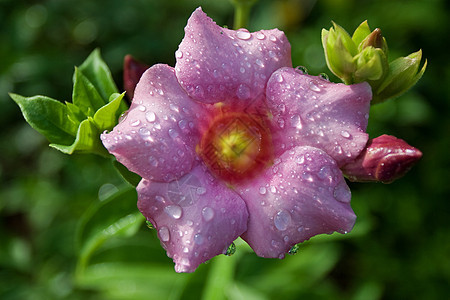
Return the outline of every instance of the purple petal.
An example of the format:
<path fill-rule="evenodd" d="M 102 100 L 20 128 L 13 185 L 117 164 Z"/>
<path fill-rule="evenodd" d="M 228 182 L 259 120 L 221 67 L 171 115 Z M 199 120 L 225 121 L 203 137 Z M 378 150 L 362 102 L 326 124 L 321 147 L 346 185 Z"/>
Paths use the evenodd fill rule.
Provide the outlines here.
<path fill-rule="evenodd" d="M 300 71 L 290 68 L 282 68 L 274 73 L 269 80 L 267 88 L 267 101 L 273 115 L 272 129 L 274 144 L 277 148 L 275 152 L 279 154 L 292 147 L 302 145 L 308 145 L 322 149 L 335 159 L 340 166 L 356 158 L 366 145 L 369 136 L 365 133 L 367 125 L 372 94 L 369 84 L 363 83 L 352 85 L 336 84 L 315 76 L 303 75 Z"/>
<path fill-rule="evenodd" d="M 137 188 L 138 196 L 138 208 L 142 213 L 155 227 L 162 245 L 167 251 L 167 255 L 173 259 L 176 265 L 174 269 L 178 272 L 193 272 L 199 265 L 215 256 L 226 252 L 229 245 L 247 229 L 248 213 L 244 201 L 233 191 L 212 177 L 202 166 L 198 165 L 188 174 L 178 180 L 168 183 L 157 183 L 143 179 Z"/>
<path fill-rule="evenodd" d="M 195 146 L 199 140 L 199 135 L 196 122 L 196 115 L 202 112 L 201 107 L 188 97 L 176 79 L 174 69 L 166 65 L 155 65 L 144 73 L 136 88 L 132 104 L 127 114 L 111 132 L 101 136 L 104 146 L 124 165 L 131 171 L 140 175 L 141 177 L 158 181 L 171 181 L 189 172 L 195 160 Z"/>
<path fill-rule="evenodd" d="M 283 32 L 276 29 L 270 30 L 263 30 L 251 33 L 244 29 L 236 31 L 220 27 L 199 8 L 191 16 L 185 28 L 185 36 L 175 54 L 177 61 L 175 69 L 180 83 L 194 99 L 207 103 L 212 103 L 224 101 L 243 100 L 249 100 L 262 93 L 271 74 L 280 67 L 291 66 L 290 45 Z"/>
<path fill-rule="evenodd" d="M 247 204 L 250 217 L 247 232 L 242 236 L 260 257 L 283 258 L 285 253 L 294 245 L 310 238 L 314 235 L 336 231 L 343 233 L 350 231 L 354 224 L 356 217 L 350 206 L 351 193 L 335 161 L 322 150 L 307 146 L 300 146 L 287 151 L 276 160 L 274 165 L 250 185 L 239 189 L 241 196 Z"/>

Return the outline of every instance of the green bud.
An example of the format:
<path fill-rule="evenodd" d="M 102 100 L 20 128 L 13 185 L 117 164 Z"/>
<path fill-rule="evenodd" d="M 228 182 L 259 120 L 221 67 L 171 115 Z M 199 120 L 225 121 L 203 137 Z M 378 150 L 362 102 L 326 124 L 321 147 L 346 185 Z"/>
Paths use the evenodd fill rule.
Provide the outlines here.
<path fill-rule="evenodd" d="M 386 57 L 384 53 L 380 48 L 375 48 L 370 46 L 365 48 L 358 54 L 354 58 L 356 65 L 356 70 L 353 75 L 355 82 L 370 81 L 375 81 L 381 79 L 384 75 L 386 70 L 387 62 Z"/>
<path fill-rule="evenodd" d="M 322 31 L 322 42 L 325 52 L 326 61 L 329 68 L 336 76 L 342 79 L 345 83 L 350 84 L 352 83 L 352 73 L 357 69 L 353 60 L 353 56 L 357 54 L 357 47 L 348 33 L 341 27 L 335 23 L 333 23 L 334 28 L 332 28 L 328 31 L 324 29 Z"/>
<path fill-rule="evenodd" d="M 419 68 L 422 54 L 420 50 L 408 56 L 397 59 L 389 63 L 388 58 L 388 48 L 386 40 L 382 35 L 381 30 L 377 28 L 371 31 L 367 21 L 363 21 L 356 29 L 351 37 L 343 28 L 333 22 L 333 26 L 328 30 L 322 29 L 322 42 L 325 54 L 327 64 L 332 73 L 338 77 L 346 84 L 352 84 L 362 82 L 368 82 L 371 86 L 373 93 L 372 105 L 400 95 L 413 86 L 422 76 L 426 67 L 426 62 L 419 72 Z"/>
<path fill-rule="evenodd" d="M 389 71 L 383 83 L 375 90 L 372 102 L 373 104 L 382 102 L 390 98 L 396 97 L 402 94 L 411 88 L 424 74 L 427 65 L 427 61 L 426 59 L 423 66 L 419 71 L 422 55 L 422 51 L 420 50 L 405 57 L 401 57 L 393 61 L 389 65 Z"/>

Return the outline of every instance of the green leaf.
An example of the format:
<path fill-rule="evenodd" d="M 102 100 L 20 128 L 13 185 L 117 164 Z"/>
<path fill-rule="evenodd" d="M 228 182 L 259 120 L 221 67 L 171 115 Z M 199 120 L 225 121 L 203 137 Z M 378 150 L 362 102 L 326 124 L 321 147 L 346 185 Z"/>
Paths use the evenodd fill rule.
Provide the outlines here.
<path fill-rule="evenodd" d="M 103 99 L 99 92 L 96 88 L 86 76 L 77 68 L 75 68 L 74 76 L 73 78 L 74 84 L 72 97 L 73 101 L 73 104 L 80 108 L 81 111 L 87 116 L 93 116 L 95 112 L 107 103 L 107 100 Z"/>
<path fill-rule="evenodd" d="M 358 46 L 371 32 L 370 28 L 368 24 L 367 20 L 366 20 L 363 22 L 357 27 L 352 36 L 352 40 L 353 40 L 356 46 Z"/>
<path fill-rule="evenodd" d="M 72 143 L 77 133 L 78 125 L 75 120 L 69 117 L 71 114 L 67 107 L 62 103 L 57 100 L 44 96 L 23 97 L 17 94 L 9 93 L 10 97 L 18 104 L 26 121 L 36 130 L 46 137 L 51 143 L 66 145 Z"/>
<path fill-rule="evenodd" d="M 101 57 L 99 49 L 95 49 L 90 55 L 83 63 L 79 68 L 79 69 L 94 86 L 97 90 L 106 103 L 111 94 L 119 92 L 115 84 L 110 71 L 108 67 Z"/>
<path fill-rule="evenodd" d="M 111 101 L 96 111 L 93 118 L 94 122 L 97 126 L 99 128 L 103 130 L 111 130 L 117 123 L 117 121 L 122 112 L 123 112 L 121 104 L 125 93 L 120 94 L 116 94 L 111 95 Z"/>
<path fill-rule="evenodd" d="M 109 155 L 107 151 L 103 146 L 99 137 L 100 133 L 99 129 L 96 127 L 94 122 L 92 118 L 88 117 L 89 118 L 81 122 L 75 139 L 71 145 L 65 145 L 56 143 L 50 144 L 50 146 L 66 154 L 73 154 L 75 151 L 88 153 L 91 152 L 103 156 L 108 157 Z"/>
<path fill-rule="evenodd" d="M 113 163 L 114 167 L 116 168 L 119 173 L 124 179 L 126 181 L 131 185 L 134 187 L 135 187 L 138 185 L 142 178 L 138 175 L 130 171 L 124 166 L 116 160 L 114 158 Z"/>

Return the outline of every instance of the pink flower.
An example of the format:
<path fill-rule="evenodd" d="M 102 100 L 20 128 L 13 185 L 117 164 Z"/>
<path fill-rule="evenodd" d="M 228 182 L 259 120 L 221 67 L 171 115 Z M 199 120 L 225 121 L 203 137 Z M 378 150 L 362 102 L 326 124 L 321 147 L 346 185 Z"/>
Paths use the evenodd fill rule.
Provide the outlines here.
<path fill-rule="evenodd" d="M 175 263 L 176 272 L 192 272 L 202 263 L 225 251 L 239 235 L 262 257 L 283 258 L 292 246 L 318 234 L 336 232 L 346 233 L 352 229 L 356 217 L 350 206 L 350 191 L 339 168 L 357 157 L 364 148 L 368 139 L 366 130 L 371 92 L 369 85 L 365 83 L 350 86 L 331 83 L 319 77 L 306 75 L 291 66 L 290 45 L 283 32 L 276 29 L 251 33 L 243 29 L 235 31 L 219 27 L 199 8 L 191 16 L 185 29 L 185 36 L 175 54 L 177 60 L 175 68 L 160 64 L 152 66 L 142 76 L 136 88 L 133 101 L 126 117 L 111 132 L 102 135 L 103 144 L 123 165 L 143 178 L 137 187 L 139 208 L 145 217 L 155 225 L 161 243 Z"/>

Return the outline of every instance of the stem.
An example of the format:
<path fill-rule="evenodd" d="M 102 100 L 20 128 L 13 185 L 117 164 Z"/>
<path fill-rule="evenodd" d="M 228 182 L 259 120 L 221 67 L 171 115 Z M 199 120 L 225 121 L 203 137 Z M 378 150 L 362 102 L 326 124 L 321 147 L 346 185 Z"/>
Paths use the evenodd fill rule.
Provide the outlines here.
<path fill-rule="evenodd" d="M 248 26 L 251 8 L 256 1 L 254 0 L 233 0 L 232 2 L 235 8 L 235 13 L 234 26 L 233 26 L 235 30 L 242 28 L 246 28 Z"/>

